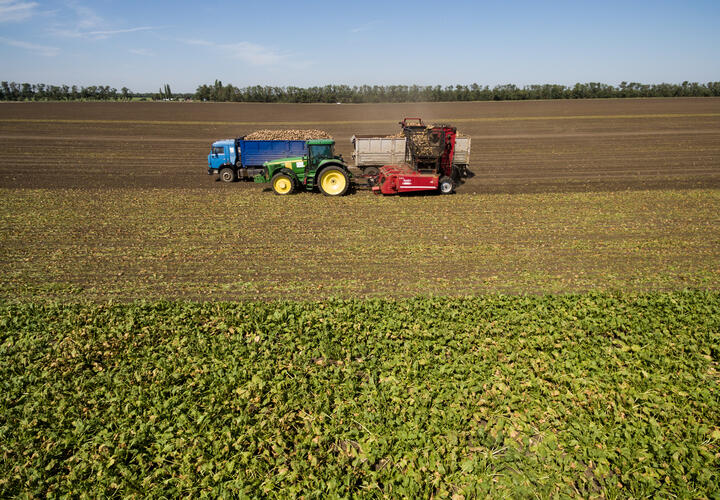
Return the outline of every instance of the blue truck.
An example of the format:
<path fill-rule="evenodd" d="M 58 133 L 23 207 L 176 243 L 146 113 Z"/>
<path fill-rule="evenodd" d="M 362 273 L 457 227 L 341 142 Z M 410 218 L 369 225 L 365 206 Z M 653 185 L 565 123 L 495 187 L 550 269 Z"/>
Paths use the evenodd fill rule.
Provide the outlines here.
<path fill-rule="evenodd" d="M 263 164 L 268 161 L 284 158 L 306 156 L 308 152 L 306 141 L 302 140 L 246 140 L 242 137 L 223 140 L 212 142 L 211 151 L 208 157 L 208 175 L 219 174 L 221 180 L 225 182 L 232 182 L 239 179 L 251 179 L 257 174 L 263 174 Z"/>

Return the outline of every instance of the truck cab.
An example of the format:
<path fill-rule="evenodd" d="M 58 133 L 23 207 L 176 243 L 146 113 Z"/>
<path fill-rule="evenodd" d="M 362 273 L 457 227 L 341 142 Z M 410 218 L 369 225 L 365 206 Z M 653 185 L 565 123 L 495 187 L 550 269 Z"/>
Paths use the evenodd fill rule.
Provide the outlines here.
<path fill-rule="evenodd" d="M 208 174 L 220 174 L 220 179 L 226 182 L 231 182 L 238 179 L 251 179 L 256 175 L 263 172 L 263 164 L 267 161 L 276 159 L 307 155 L 308 151 L 306 141 L 302 140 L 245 140 L 243 136 L 235 139 L 226 139 L 213 142 L 208 157 Z"/>
<path fill-rule="evenodd" d="M 214 142 L 211 146 L 211 151 L 208 157 L 208 175 L 222 170 L 225 167 L 229 167 L 233 173 L 233 168 L 237 160 L 236 141 L 232 139 L 227 139 Z"/>

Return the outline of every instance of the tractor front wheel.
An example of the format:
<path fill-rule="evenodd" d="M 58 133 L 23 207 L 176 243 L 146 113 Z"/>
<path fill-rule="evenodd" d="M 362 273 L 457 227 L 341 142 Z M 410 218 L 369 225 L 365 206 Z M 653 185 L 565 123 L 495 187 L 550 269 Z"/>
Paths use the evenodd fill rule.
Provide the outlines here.
<path fill-rule="evenodd" d="M 295 185 L 294 181 L 290 175 L 281 172 L 274 175 L 271 180 L 271 184 L 274 192 L 278 195 L 286 195 L 290 194 L 294 191 Z"/>
<path fill-rule="evenodd" d="M 343 168 L 337 167 L 327 167 L 320 172 L 318 185 L 322 193 L 327 196 L 343 196 L 347 191 L 350 183 L 348 174 Z"/>
<path fill-rule="evenodd" d="M 451 177 L 444 176 L 440 178 L 439 183 L 439 189 L 441 194 L 452 194 L 455 188 L 455 184 Z"/>
<path fill-rule="evenodd" d="M 227 167 L 220 170 L 220 177 L 222 181 L 227 182 L 233 182 L 236 180 L 236 176 L 234 171 L 231 167 Z"/>

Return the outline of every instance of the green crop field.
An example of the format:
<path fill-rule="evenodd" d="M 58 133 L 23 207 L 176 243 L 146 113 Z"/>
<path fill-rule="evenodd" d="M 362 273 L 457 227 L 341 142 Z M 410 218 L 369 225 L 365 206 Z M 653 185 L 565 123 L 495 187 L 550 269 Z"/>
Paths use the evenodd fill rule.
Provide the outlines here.
<path fill-rule="evenodd" d="M 720 295 L 714 291 L 641 294 L 594 294 L 525 297 L 496 295 L 471 298 L 257 303 L 149 303 L 81 305 L 7 305 L 0 307 L 0 496 L 169 496 L 438 497 L 466 498 L 475 496 L 716 497 L 720 492 L 720 397 L 718 381 Z"/>

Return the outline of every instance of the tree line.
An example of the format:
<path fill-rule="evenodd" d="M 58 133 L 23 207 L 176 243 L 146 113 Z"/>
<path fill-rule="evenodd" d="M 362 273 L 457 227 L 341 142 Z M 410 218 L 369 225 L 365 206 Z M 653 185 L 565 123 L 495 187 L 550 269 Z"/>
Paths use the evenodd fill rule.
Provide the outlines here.
<path fill-rule="evenodd" d="M 119 91 L 115 88 L 105 85 L 89 86 L 67 85 L 33 84 L 2 81 L 0 85 L 0 100 L 7 101 L 60 100 L 132 100 L 133 94 L 126 86 Z"/>
<path fill-rule="evenodd" d="M 194 95 L 197 100 L 212 101 L 300 103 L 335 103 L 426 102 L 525 100 L 534 99 L 577 99 L 600 98 L 667 97 L 687 97 L 720 96 L 720 82 L 699 83 L 686 81 L 681 84 L 645 84 L 633 82 L 623 82 L 616 86 L 600 83 L 578 83 L 573 86 L 555 84 L 529 85 L 521 87 L 511 84 L 492 87 L 475 84 L 469 85 L 439 86 L 399 85 L 374 86 L 364 85 L 358 86 L 332 85 L 309 87 L 298 87 L 252 86 L 240 88 L 216 80 L 213 85 L 200 85 Z"/>
<path fill-rule="evenodd" d="M 106 85 L 80 86 L 21 83 L 2 81 L 0 85 L 0 101 L 71 101 L 82 100 L 105 101 L 127 101 L 136 99 L 143 100 L 168 100 L 193 99 L 194 93 L 173 93 L 168 83 L 160 88 L 158 93 L 136 93 L 125 87 L 118 89 Z"/>
<path fill-rule="evenodd" d="M 631 98 L 644 97 L 695 97 L 720 96 L 720 82 L 699 83 L 695 82 L 649 84 L 621 82 L 618 86 L 595 82 L 580 83 L 570 86 L 555 84 L 529 85 L 521 87 L 511 84 L 490 87 L 476 84 L 443 86 L 397 85 L 362 85 L 358 86 L 332 85 L 305 87 L 251 86 L 239 88 L 217 80 L 211 85 L 199 85 L 195 93 L 172 93 L 168 83 L 157 93 L 134 93 L 125 86 L 119 90 L 106 85 L 91 86 L 35 84 L 4 81 L 0 83 L 0 101 L 75 100 L 97 100 L 101 101 L 143 99 L 159 100 L 168 99 L 178 100 L 191 99 L 222 102 L 316 103 L 448 102 L 457 101 L 495 101 L 541 99 Z"/>

